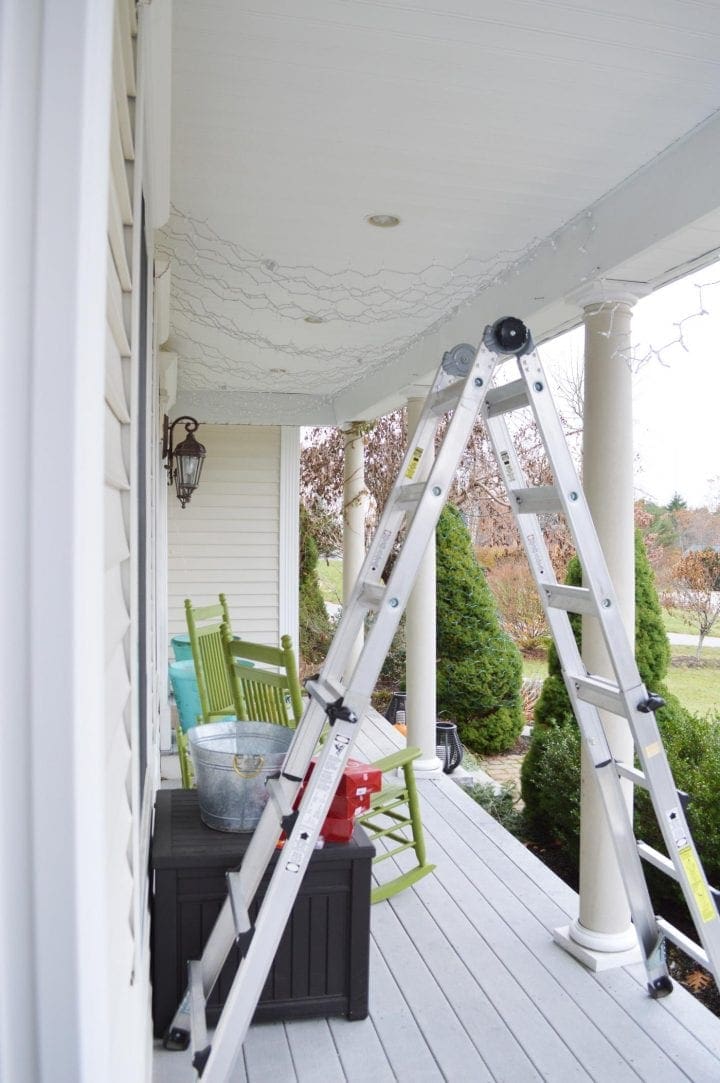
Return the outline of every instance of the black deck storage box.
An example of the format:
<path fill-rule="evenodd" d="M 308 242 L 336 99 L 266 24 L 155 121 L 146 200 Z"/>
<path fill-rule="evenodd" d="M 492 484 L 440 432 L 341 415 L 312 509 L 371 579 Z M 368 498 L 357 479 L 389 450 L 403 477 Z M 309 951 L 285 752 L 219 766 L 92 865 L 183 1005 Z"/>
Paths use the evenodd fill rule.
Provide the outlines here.
<path fill-rule="evenodd" d="M 368 1012 L 369 929 L 371 865 L 374 849 L 359 826 L 348 844 L 328 844 L 313 855 L 254 1016 L 257 1021 L 340 1015 L 353 1019 L 365 1018 Z M 240 865 L 251 835 L 213 831 L 200 821 L 196 791 L 170 789 L 157 792 L 151 863 L 154 881 L 152 905 L 152 963 L 154 1032 L 160 1038 L 172 1020 L 187 983 L 187 960 L 199 958 L 226 895 L 225 871 Z M 216 1023 L 239 961 L 234 948 L 208 1002 L 208 1023 Z M 271 870 L 267 872 L 257 897 L 263 896 Z"/>

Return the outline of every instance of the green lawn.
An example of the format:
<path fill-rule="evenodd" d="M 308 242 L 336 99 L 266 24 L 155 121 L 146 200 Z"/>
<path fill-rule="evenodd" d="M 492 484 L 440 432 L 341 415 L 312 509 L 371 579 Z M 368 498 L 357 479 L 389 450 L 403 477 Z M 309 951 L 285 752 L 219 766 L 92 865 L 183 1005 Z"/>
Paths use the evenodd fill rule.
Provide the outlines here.
<path fill-rule="evenodd" d="M 667 609 L 663 607 L 662 613 L 666 631 L 683 634 L 697 635 L 697 626 L 693 620 L 688 621 L 685 617 L 682 610 L 676 609 Z"/>
<path fill-rule="evenodd" d="M 688 710 L 701 715 L 711 711 L 712 716 L 720 719 L 720 668 L 699 668 L 671 666 L 668 672 L 667 685 L 670 691 L 678 697 L 680 701 Z"/>
<path fill-rule="evenodd" d="M 669 688 L 689 710 L 702 714 L 710 710 L 720 718 L 720 666 L 707 668 L 671 665 L 667 683 Z M 320 586 L 325 601 L 338 604 L 342 599 L 342 558 L 332 558 L 328 561 L 321 557 L 317 567 Z M 547 662 L 541 658 L 523 658 L 523 675 L 527 678 L 537 678 L 544 679 L 547 675 Z M 663 610 L 666 630 L 693 634 L 693 629 L 683 622 L 676 611 Z M 694 647 L 672 645 L 671 652 L 673 659 L 691 657 L 694 653 Z M 705 647 L 701 656 L 703 660 L 720 662 L 720 649 Z"/>
<path fill-rule="evenodd" d="M 703 648 L 701 659 L 716 665 L 700 667 L 672 664 L 668 670 L 667 685 L 670 691 L 677 696 L 685 707 L 694 713 L 703 714 L 709 711 L 720 719 L 720 648 Z M 543 659 L 523 658 L 523 675 L 527 678 L 544 678 L 547 674 L 547 664 Z M 687 658 L 694 654 L 693 648 L 678 646 L 671 646 L 672 659 Z"/>
<path fill-rule="evenodd" d="M 342 558 L 330 558 L 329 561 L 321 557 L 317 564 L 318 579 L 321 592 L 325 601 L 337 604 L 342 603 Z"/>

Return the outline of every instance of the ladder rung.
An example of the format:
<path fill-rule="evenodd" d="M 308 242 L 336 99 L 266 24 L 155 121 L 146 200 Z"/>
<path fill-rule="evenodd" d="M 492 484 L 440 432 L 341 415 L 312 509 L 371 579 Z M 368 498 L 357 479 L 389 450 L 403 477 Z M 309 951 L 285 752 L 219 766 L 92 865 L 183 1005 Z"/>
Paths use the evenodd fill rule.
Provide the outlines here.
<path fill-rule="evenodd" d="M 678 929 L 662 918 L 658 916 L 657 921 L 658 928 L 665 937 L 670 940 L 679 948 L 703 967 L 710 969 L 709 957 L 702 947 L 689 938 Z"/>
<path fill-rule="evenodd" d="M 455 408 L 462 396 L 463 389 L 465 385 L 465 381 L 461 379 L 450 384 L 441 390 L 429 396 L 427 401 L 428 409 L 428 416 L 433 417 L 441 415 Z"/>
<path fill-rule="evenodd" d="M 485 399 L 487 416 L 492 417 L 517 410 L 529 405 L 529 401 L 524 380 L 516 380 L 493 389 L 488 392 Z"/>
<path fill-rule="evenodd" d="M 188 964 L 188 989 L 190 1000 L 190 1015 L 192 1042 L 193 1049 L 196 1057 L 207 1056 L 208 1044 L 206 1017 L 205 1011 L 206 1007 L 202 976 L 202 964 L 200 960 L 191 960 Z"/>
<path fill-rule="evenodd" d="M 398 507 L 406 509 L 417 506 L 425 490 L 425 482 L 418 482 L 411 484 L 407 484 L 399 488 L 395 495 L 395 502 Z"/>
<path fill-rule="evenodd" d="M 373 582 L 368 580 L 360 586 L 359 595 L 359 602 L 371 609 L 377 610 L 381 605 L 385 597 L 386 591 L 386 584 Z"/>
<path fill-rule="evenodd" d="M 278 831 L 283 818 L 292 814 L 293 810 L 293 804 L 286 795 L 283 780 L 279 778 L 269 778 L 266 782 L 266 788 L 277 813 L 278 819 Z"/>
<path fill-rule="evenodd" d="M 319 703 L 325 708 L 344 696 L 345 692 L 344 686 L 339 682 L 335 682 L 324 676 L 322 679 L 308 680 L 305 685 L 306 689 L 311 697 Z"/>
<path fill-rule="evenodd" d="M 526 489 L 511 490 L 509 495 L 516 502 L 518 514 L 556 513 L 562 511 L 562 505 L 556 490 L 554 486 L 538 486 Z"/>
<path fill-rule="evenodd" d="M 639 840 L 637 844 L 639 854 L 642 859 L 673 879 L 679 882 L 678 874 L 672 861 L 665 855 L 656 849 Z"/>
<path fill-rule="evenodd" d="M 239 937 L 248 932 L 252 927 L 248 908 L 247 893 L 243 884 L 242 869 L 228 871 L 226 877 L 236 933 Z"/>
<path fill-rule="evenodd" d="M 629 780 L 634 784 L 645 789 L 649 789 L 649 784 L 644 773 L 635 768 L 618 761 L 616 761 L 616 766 L 618 774 L 622 777 Z"/>
<path fill-rule="evenodd" d="M 593 595 L 587 588 L 557 584 L 539 583 L 540 589 L 545 592 L 550 606 L 559 609 L 578 614 L 589 614 L 593 615 L 597 613 L 597 606 Z"/>
<path fill-rule="evenodd" d="M 572 677 L 578 696 L 582 700 L 623 717 L 626 709 L 625 702 L 619 688 L 612 682 L 596 676 L 587 676 L 585 677 Z"/>

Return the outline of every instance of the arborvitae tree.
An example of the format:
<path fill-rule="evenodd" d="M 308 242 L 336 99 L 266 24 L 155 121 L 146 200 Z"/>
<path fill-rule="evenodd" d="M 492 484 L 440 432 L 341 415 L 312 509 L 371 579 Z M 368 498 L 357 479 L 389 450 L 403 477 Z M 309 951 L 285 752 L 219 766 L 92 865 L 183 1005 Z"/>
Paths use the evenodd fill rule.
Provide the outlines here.
<path fill-rule="evenodd" d="M 312 524 L 307 510 L 301 504 L 300 509 L 299 553 L 299 620 L 300 654 L 304 664 L 316 664 L 323 660 L 330 644 L 331 636 L 331 625 L 319 585 L 317 576 L 318 548 L 312 533 Z"/>
<path fill-rule="evenodd" d="M 437 701 L 439 713 L 457 722 L 462 742 L 471 750 L 481 754 L 499 752 L 512 747 L 521 732 L 524 722 L 520 692 L 522 677 L 522 662 L 518 649 L 501 627 L 495 604 L 473 550 L 470 535 L 458 510 L 448 504 L 441 515 L 437 529 Z"/>
<path fill-rule="evenodd" d="M 635 652 L 636 662 L 642 679 L 649 690 L 656 691 L 665 680 L 671 656 L 670 647 L 662 616 L 662 610 L 655 585 L 655 576 L 648 559 L 643 539 L 640 531 L 636 531 L 635 538 Z"/>

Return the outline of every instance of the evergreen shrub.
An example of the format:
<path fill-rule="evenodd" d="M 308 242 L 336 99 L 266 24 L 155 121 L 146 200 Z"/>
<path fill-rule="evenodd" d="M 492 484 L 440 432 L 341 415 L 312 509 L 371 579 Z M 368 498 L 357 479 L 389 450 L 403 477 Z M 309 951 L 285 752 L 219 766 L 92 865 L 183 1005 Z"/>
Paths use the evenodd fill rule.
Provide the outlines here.
<path fill-rule="evenodd" d="M 514 745 L 524 724 L 520 691 L 522 680 L 522 660 L 517 647 L 502 629 L 493 598 L 474 553 L 470 536 L 458 510 L 448 504 L 442 513 L 437 528 L 437 707 L 442 716 L 457 722 L 461 740 L 470 751 L 482 754 L 502 752 Z"/>
<path fill-rule="evenodd" d="M 689 825 L 709 882 L 716 887 L 720 886 L 720 750 L 720 727 L 718 720 L 689 713 L 672 694 L 663 692 L 667 705 L 658 712 L 658 723 L 676 785 L 691 796 L 687 814 Z M 648 794 L 638 788 L 635 799 L 635 828 L 637 837 L 665 853 L 665 848 Z M 660 900 L 679 896 L 679 891 L 669 878 L 650 870 L 653 899 Z"/>
<path fill-rule="evenodd" d="M 557 653 L 553 644 L 548 655 L 548 676 L 535 709 L 533 738 L 522 768 L 522 795 L 525 803 L 528 834 L 538 842 L 558 842 L 567 847 L 567 859 L 573 863 L 577 863 L 579 832 L 580 743 L 579 732 L 561 674 Z M 672 702 L 658 714 L 658 721 L 662 731 L 663 721 L 688 716 L 679 703 L 665 693 L 663 683 L 671 656 L 653 576 L 640 531 L 635 532 L 636 658 L 641 677 L 648 688 Z M 582 571 L 577 557 L 573 557 L 568 566 L 565 583 L 576 586 L 582 585 Z M 578 645 L 581 649 L 581 617 L 574 615 L 570 618 Z"/>
<path fill-rule="evenodd" d="M 306 508 L 301 504 L 300 509 L 299 551 L 299 619 L 300 655 L 304 664 L 312 666 L 322 662 L 328 650 L 332 635 L 332 626 L 319 585 L 317 573 L 318 547 L 312 533 L 312 521 Z"/>

